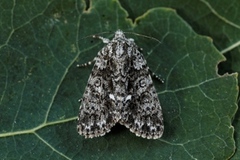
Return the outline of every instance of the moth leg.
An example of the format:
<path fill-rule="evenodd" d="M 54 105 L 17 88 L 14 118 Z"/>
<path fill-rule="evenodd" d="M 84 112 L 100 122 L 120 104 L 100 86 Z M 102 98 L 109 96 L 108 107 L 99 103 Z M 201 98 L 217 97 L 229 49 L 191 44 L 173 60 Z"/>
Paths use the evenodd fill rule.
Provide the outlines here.
<path fill-rule="evenodd" d="M 86 63 L 81 64 L 77 64 L 77 66 L 78 68 L 85 67 L 89 66 L 93 64 L 94 61 L 95 63 L 95 59 L 93 59 L 93 60 Z"/>
<path fill-rule="evenodd" d="M 164 80 L 161 75 L 158 75 L 154 73 L 154 72 L 149 69 L 149 71 L 152 77 L 157 79 L 158 80 L 163 84 L 164 82 Z"/>
<path fill-rule="evenodd" d="M 96 60 L 96 58 L 94 58 L 94 59 L 86 63 L 82 64 L 77 64 L 77 66 L 78 68 L 83 67 L 89 66 L 93 64 Z M 94 35 L 91 37 L 99 39 L 103 41 L 103 43 L 108 43 L 111 41 L 109 39 L 96 35 Z"/>
<path fill-rule="evenodd" d="M 110 42 L 110 40 L 106 38 L 96 35 L 93 35 L 93 38 L 95 38 L 99 39 L 103 41 L 103 43 L 107 43 L 106 44 Z"/>

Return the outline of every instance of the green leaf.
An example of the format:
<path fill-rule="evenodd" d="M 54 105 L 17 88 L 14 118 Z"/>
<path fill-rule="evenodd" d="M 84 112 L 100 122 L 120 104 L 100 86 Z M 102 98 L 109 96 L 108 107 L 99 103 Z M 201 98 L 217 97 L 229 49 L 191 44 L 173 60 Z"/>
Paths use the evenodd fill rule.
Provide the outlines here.
<path fill-rule="evenodd" d="M 192 28 L 192 23 L 187 23 L 178 12 L 169 8 L 160 7 L 154 4 L 147 9 L 148 3 L 139 2 L 138 9 L 129 6 L 134 2 L 107 0 L 90 1 L 88 8 L 85 2 L 69 0 L 63 1 L 56 1 L 12 2 L 4 0 L 0 4 L 1 8 L 0 53 L 0 75 L 1 79 L 0 88 L 1 93 L 0 110 L 0 158 L 6 159 L 148 159 L 227 159 L 232 156 L 235 150 L 233 135 L 234 130 L 231 124 L 237 108 L 236 102 L 237 96 L 237 74 L 226 74 L 222 76 L 218 75 L 217 65 L 225 59 L 215 47 L 211 39 L 196 33 Z M 116 125 L 111 132 L 102 137 L 91 139 L 85 139 L 77 133 L 76 129 L 79 106 L 78 100 L 83 94 L 92 66 L 78 69 L 75 65 L 85 63 L 93 59 L 97 53 L 104 45 L 99 39 L 91 39 L 90 35 L 97 34 L 111 39 L 116 29 L 141 34 L 150 38 L 126 33 L 126 37 L 133 38 L 138 46 L 142 48 L 148 63 L 152 71 L 164 78 L 166 83 L 162 84 L 156 80 L 155 85 L 157 89 L 163 110 L 165 130 L 163 137 L 157 140 L 149 140 L 137 137 L 123 126 Z M 134 14 L 136 15 L 134 23 L 127 17 Z M 184 4 L 178 3 L 173 6 L 184 6 Z M 137 10 L 142 11 L 141 14 L 135 14 Z M 197 10 L 203 14 L 203 10 Z M 153 38 L 159 39 L 160 43 Z"/>

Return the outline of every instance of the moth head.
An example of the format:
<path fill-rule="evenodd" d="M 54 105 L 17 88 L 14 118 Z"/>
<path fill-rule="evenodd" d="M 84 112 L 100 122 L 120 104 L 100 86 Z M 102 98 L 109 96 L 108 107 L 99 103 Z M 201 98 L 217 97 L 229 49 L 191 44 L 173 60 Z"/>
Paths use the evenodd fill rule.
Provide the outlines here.
<path fill-rule="evenodd" d="M 120 30 L 117 30 L 115 33 L 115 37 L 113 38 L 125 38 L 125 37 L 124 33 Z"/>

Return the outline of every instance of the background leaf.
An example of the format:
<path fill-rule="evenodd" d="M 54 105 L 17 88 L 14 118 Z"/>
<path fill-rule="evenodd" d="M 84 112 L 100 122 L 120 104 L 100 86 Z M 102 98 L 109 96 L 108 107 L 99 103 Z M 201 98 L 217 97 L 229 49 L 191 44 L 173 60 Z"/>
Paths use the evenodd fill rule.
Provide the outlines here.
<path fill-rule="evenodd" d="M 235 152 L 234 129 L 231 124 L 237 109 L 236 103 L 238 90 L 237 85 L 237 74 L 224 74 L 226 71 L 231 73 L 239 70 L 239 20 L 237 22 L 239 2 L 232 3 L 222 0 L 218 2 L 193 0 L 189 1 L 162 1 L 158 2 L 148 1 L 112 1 L 108 0 L 88 1 L 76 1 L 72 0 L 58 1 L 11 2 L 5 0 L 0 3 L 1 9 L 0 52 L 0 89 L 1 93 L 0 112 L 0 154 L 1 159 L 114 159 L 217 159 L 229 159 Z M 161 84 L 156 79 L 155 83 L 163 109 L 165 130 L 163 137 L 157 140 L 149 140 L 137 137 L 122 126 L 116 125 L 109 134 L 102 137 L 91 139 L 85 139 L 77 133 L 76 128 L 79 105 L 78 100 L 84 91 L 92 66 L 77 69 L 75 64 L 83 64 L 94 58 L 99 50 L 104 46 L 100 40 L 89 37 L 90 35 L 97 34 L 111 39 L 117 29 L 145 35 L 159 39 L 160 44 L 153 39 L 126 33 L 126 37 L 132 37 L 138 46 L 142 48 L 151 70 L 165 79 L 165 83 Z M 239 140 L 239 114 L 235 116 L 234 125 L 236 126 L 235 139 L 238 146 Z M 225 60 L 223 53 L 228 59 L 217 68 L 219 63 Z M 233 158 L 237 160 L 240 156 L 238 152 Z M 217 72 L 224 75 L 220 76 Z"/>

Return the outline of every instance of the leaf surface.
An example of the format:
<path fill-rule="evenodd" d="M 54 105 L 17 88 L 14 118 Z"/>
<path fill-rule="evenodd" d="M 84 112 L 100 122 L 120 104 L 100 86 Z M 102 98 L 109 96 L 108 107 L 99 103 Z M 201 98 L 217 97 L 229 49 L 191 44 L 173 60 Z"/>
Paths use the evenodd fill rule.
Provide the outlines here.
<path fill-rule="evenodd" d="M 107 0 L 90 1 L 89 7 L 82 1 L 57 1 L 19 2 L 13 3 L 5 0 L 1 2 L 2 9 L 1 13 L 0 48 L 0 75 L 1 79 L 0 86 L 1 95 L 0 108 L 0 141 L 1 159 L 147 159 L 227 159 L 234 153 L 235 147 L 233 136 L 234 131 L 231 123 L 237 108 L 236 102 L 237 94 L 237 74 L 226 74 L 222 76 L 218 75 L 217 65 L 225 59 L 213 44 L 211 39 L 196 33 L 190 25 L 173 9 L 156 5 L 146 9 L 143 4 L 138 4 L 142 14 L 136 16 L 135 24 L 127 16 L 132 12 L 120 2 Z M 157 89 L 163 110 L 165 130 L 163 137 L 157 140 L 149 140 L 137 137 L 124 127 L 119 125 L 114 126 L 110 133 L 102 137 L 91 139 L 85 139 L 77 133 L 76 129 L 79 106 L 78 100 L 83 94 L 92 66 L 77 69 L 76 65 L 85 63 L 93 59 L 104 45 L 101 40 L 90 38 L 95 34 L 111 39 L 116 29 L 148 36 L 147 37 L 126 33 L 127 37 L 134 39 L 137 45 L 143 49 L 144 55 L 152 71 L 163 78 L 165 82 L 161 84 L 157 79 L 154 83 Z"/>

